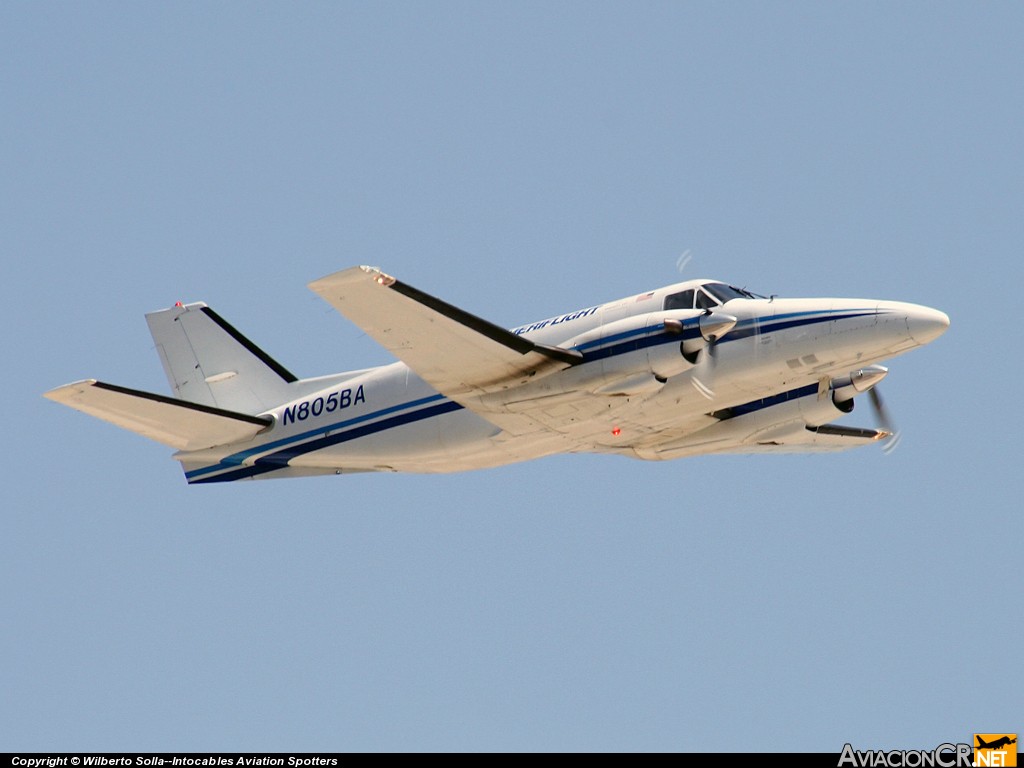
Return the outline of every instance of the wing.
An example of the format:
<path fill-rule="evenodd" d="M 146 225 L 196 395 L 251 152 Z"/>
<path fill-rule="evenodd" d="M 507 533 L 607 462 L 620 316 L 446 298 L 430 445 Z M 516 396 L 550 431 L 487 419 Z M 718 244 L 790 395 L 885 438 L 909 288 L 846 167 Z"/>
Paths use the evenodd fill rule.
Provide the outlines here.
<path fill-rule="evenodd" d="M 180 450 L 193 450 L 250 439 L 272 423 L 271 419 L 252 416 L 104 383 L 90 379 L 62 386 L 45 393 L 47 398 Z"/>
<path fill-rule="evenodd" d="M 439 392 L 457 401 L 513 388 L 582 362 L 583 358 L 579 352 L 535 343 L 397 280 L 372 267 L 360 266 L 338 272 L 310 283 L 309 287 L 407 365 Z"/>
<path fill-rule="evenodd" d="M 835 452 L 872 444 L 891 436 L 887 431 L 828 424 L 815 427 L 805 426 L 801 421 L 767 434 L 751 431 L 747 434 L 742 432 L 728 431 L 719 432 L 713 428 L 695 432 L 690 436 L 655 446 L 645 458 L 671 459 L 704 454 L 756 454 L 771 453 L 778 454 Z"/>
<path fill-rule="evenodd" d="M 823 425 L 819 427 L 808 427 L 789 436 L 762 443 L 756 443 L 715 451 L 717 453 L 753 454 L 758 453 L 816 453 L 837 452 L 873 444 L 889 437 L 890 433 L 880 430 L 843 427 L 838 425 Z"/>

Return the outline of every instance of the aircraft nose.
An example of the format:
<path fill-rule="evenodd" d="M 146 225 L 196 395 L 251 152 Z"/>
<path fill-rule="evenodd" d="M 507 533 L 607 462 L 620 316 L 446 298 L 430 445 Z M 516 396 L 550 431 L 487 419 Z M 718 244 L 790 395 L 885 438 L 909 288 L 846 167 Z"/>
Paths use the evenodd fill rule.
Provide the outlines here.
<path fill-rule="evenodd" d="M 909 304 L 907 308 L 907 325 L 910 336 L 919 344 L 924 345 L 939 337 L 948 329 L 950 322 L 948 315 L 936 309 L 924 306 Z"/>

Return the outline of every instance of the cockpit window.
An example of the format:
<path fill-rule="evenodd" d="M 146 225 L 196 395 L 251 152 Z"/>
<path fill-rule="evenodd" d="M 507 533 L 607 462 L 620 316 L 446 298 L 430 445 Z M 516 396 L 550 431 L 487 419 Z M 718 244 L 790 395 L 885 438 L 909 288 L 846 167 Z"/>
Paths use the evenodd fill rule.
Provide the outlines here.
<path fill-rule="evenodd" d="M 718 306 L 719 302 L 714 299 L 702 290 L 696 294 L 696 305 L 698 309 L 712 309 Z"/>
<path fill-rule="evenodd" d="M 663 309 L 668 310 L 693 309 L 694 303 L 694 290 L 690 289 L 666 297 Z"/>
<path fill-rule="evenodd" d="M 753 298 L 753 295 L 746 291 L 723 283 L 706 283 L 701 287 L 723 303 L 735 298 Z"/>
<path fill-rule="evenodd" d="M 669 295 L 664 299 L 664 310 L 692 309 L 695 307 L 703 310 L 712 309 L 732 299 L 739 298 L 751 299 L 758 298 L 763 298 L 744 289 L 718 282 L 706 282 L 698 289 L 690 289 Z"/>

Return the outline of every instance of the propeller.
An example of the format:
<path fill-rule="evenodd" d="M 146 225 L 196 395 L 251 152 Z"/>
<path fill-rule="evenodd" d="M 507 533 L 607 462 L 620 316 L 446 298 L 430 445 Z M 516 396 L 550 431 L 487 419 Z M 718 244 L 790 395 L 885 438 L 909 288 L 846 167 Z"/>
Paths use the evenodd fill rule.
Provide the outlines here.
<path fill-rule="evenodd" d="M 877 420 L 882 429 L 888 433 L 883 446 L 883 450 L 887 455 L 895 449 L 899 442 L 900 438 L 900 434 L 893 421 L 890 414 L 883 401 L 877 387 L 872 387 L 868 392 L 872 406 L 875 412 Z"/>
<path fill-rule="evenodd" d="M 688 354 L 687 349 L 688 344 L 698 343 L 696 366 L 691 377 L 691 383 L 698 392 L 708 400 L 713 400 L 715 396 L 713 385 L 716 342 L 735 327 L 739 319 L 734 316 L 708 309 L 700 318 L 699 323 L 700 336 L 690 342 L 684 342 L 682 348 L 684 356 Z"/>
<path fill-rule="evenodd" d="M 714 358 L 714 343 L 709 343 L 699 351 L 697 364 L 691 375 L 691 384 L 702 396 L 709 400 L 714 400 L 713 380 Z"/>

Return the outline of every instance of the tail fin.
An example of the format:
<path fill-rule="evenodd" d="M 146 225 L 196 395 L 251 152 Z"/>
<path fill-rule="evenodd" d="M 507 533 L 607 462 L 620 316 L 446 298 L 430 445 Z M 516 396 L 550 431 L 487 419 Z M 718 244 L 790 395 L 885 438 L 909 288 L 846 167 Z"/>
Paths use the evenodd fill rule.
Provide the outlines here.
<path fill-rule="evenodd" d="M 295 389 L 289 386 L 298 379 L 249 340 L 204 303 L 197 302 L 147 314 L 146 318 L 171 387 L 177 398 L 201 405 L 252 414 L 260 413 L 295 396 Z"/>

